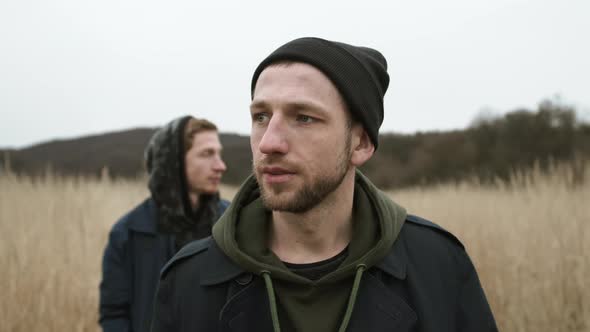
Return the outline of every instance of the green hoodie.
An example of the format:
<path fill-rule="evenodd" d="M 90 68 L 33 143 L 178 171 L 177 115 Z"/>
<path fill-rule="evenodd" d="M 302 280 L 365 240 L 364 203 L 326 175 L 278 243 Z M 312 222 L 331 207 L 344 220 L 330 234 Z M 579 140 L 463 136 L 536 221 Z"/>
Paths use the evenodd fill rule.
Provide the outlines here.
<path fill-rule="evenodd" d="M 353 207 L 353 236 L 348 248 L 348 255 L 337 269 L 314 281 L 296 274 L 287 268 L 281 261 L 268 247 L 268 239 L 272 212 L 263 207 L 257 183 L 253 176 L 249 177 L 237 193 L 231 206 L 213 228 L 213 237 L 223 252 L 240 267 L 265 279 L 273 321 L 274 331 L 296 331 L 345 331 L 353 308 L 363 271 L 377 264 L 390 250 L 401 229 L 406 216 L 406 210 L 392 201 L 372 184 L 360 171 L 356 171 Z"/>

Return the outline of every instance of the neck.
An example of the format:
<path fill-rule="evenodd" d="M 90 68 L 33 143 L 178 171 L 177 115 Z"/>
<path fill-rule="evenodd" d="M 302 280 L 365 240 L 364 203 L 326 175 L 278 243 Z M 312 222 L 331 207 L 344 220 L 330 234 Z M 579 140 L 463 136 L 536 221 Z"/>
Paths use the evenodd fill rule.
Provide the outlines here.
<path fill-rule="evenodd" d="M 189 198 L 193 211 L 195 211 L 199 206 L 199 199 L 200 195 L 198 193 L 190 192 L 189 193 Z"/>
<path fill-rule="evenodd" d="M 323 201 L 309 211 L 302 213 L 293 213 L 277 211 L 273 211 L 270 235 L 270 248 L 282 261 L 299 264 L 311 263 L 331 258 L 346 248 L 352 238 L 352 211 L 354 188 L 354 180 L 355 172 L 353 168 L 348 172 L 340 186 L 333 192 L 326 196 Z"/>

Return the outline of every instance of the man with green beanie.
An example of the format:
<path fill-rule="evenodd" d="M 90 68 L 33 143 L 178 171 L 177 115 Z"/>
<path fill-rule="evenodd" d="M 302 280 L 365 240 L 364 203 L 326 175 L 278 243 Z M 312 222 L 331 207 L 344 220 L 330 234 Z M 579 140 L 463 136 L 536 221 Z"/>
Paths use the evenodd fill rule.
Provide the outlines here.
<path fill-rule="evenodd" d="M 431 222 L 409 214 L 375 187 L 357 168 L 370 159 L 378 145 L 378 131 L 383 119 L 383 98 L 389 83 L 386 59 L 377 50 L 315 38 L 300 38 L 283 45 L 263 60 L 254 73 L 251 86 L 252 100 L 250 107 L 252 121 L 251 140 L 254 174 L 243 183 L 230 206 L 214 227 L 212 237 L 191 243 L 177 254 L 162 271 L 154 309 L 153 332 L 188 331 L 497 331 L 494 319 L 472 263 L 460 242 L 451 234 Z"/>

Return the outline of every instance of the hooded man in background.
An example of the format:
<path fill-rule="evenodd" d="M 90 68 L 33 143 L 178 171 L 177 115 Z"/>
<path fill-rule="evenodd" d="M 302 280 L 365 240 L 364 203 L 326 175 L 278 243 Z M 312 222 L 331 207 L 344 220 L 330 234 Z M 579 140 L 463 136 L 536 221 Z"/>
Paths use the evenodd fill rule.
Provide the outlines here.
<path fill-rule="evenodd" d="M 226 168 L 221 156 L 222 147 L 219 140 L 217 126 L 206 120 L 185 116 L 171 121 L 152 136 L 144 153 L 149 176 L 149 189 L 152 195 L 120 219 L 112 228 L 103 258 L 103 271 L 100 293 L 99 321 L 104 332 L 137 332 L 149 330 L 154 297 L 160 270 L 179 249 L 191 241 L 209 236 L 214 223 L 230 203 L 219 198 L 218 190 L 221 178 Z"/>
<path fill-rule="evenodd" d="M 431 222 L 409 214 L 378 189 L 356 169 L 371 157 L 378 145 L 378 131 L 383 119 L 383 98 L 389 83 L 385 58 L 377 50 L 314 38 L 301 38 L 283 45 L 267 57 L 255 70 L 251 84 L 252 100 L 250 107 L 252 121 L 251 140 L 254 173 L 240 188 L 228 210 L 214 227 L 212 237 L 191 243 L 177 254 L 162 271 L 156 301 L 152 332 L 227 331 L 300 331 L 304 332 L 349 331 L 437 331 L 497 331 L 495 322 L 475 270 L 462 244 L 451 234 Z"/>

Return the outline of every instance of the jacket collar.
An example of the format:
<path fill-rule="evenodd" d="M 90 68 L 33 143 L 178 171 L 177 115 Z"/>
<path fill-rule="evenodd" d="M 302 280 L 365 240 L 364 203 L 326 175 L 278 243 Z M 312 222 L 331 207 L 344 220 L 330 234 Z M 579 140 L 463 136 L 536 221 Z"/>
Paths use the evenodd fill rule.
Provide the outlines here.
<path fill-rule="evenodd" d="M 232 261 L 220 249 L 213 238 L 211 237 L 209 242 L 209 246 L 206 252 L 204 254 L 204 265 L 211 268 L 203 269 L 201 277 L 201 285 L 208 286 L 222 283 L 233 279 L 245 272 L 244 270 Z"/>
<path fill-rule="evenodd" d="M 398 279 L 403 280 L 406 278 L 406 273 L 407 257 L 406 248 L 403 237 L 403 225 L 402 229 L 388 254 L 375 266 L 385 272 Z"/>
<path fill-rule="evenodd" d="M 128 228 L 133 231 L 156 235 L 157 231 L 157 225 L 156 227 L 157 217 L 157 210 L 154 200 L 148 197 L 129 217 Z"/>
<path fill-rule="evenodd" d="M 246 272 L 222 252 L 212 237 L 207 250 L 204 254 L 205 266 L 211 267 L 202 271 L 201 285 L 208 286 L 222 283 L 233 279 Z M 375 266 L 387 274 L 403 281 L 406 277 L 406 272 L 407 258 L 404 241 L 400 233 L 392 248 L 382 261 Z"/>

